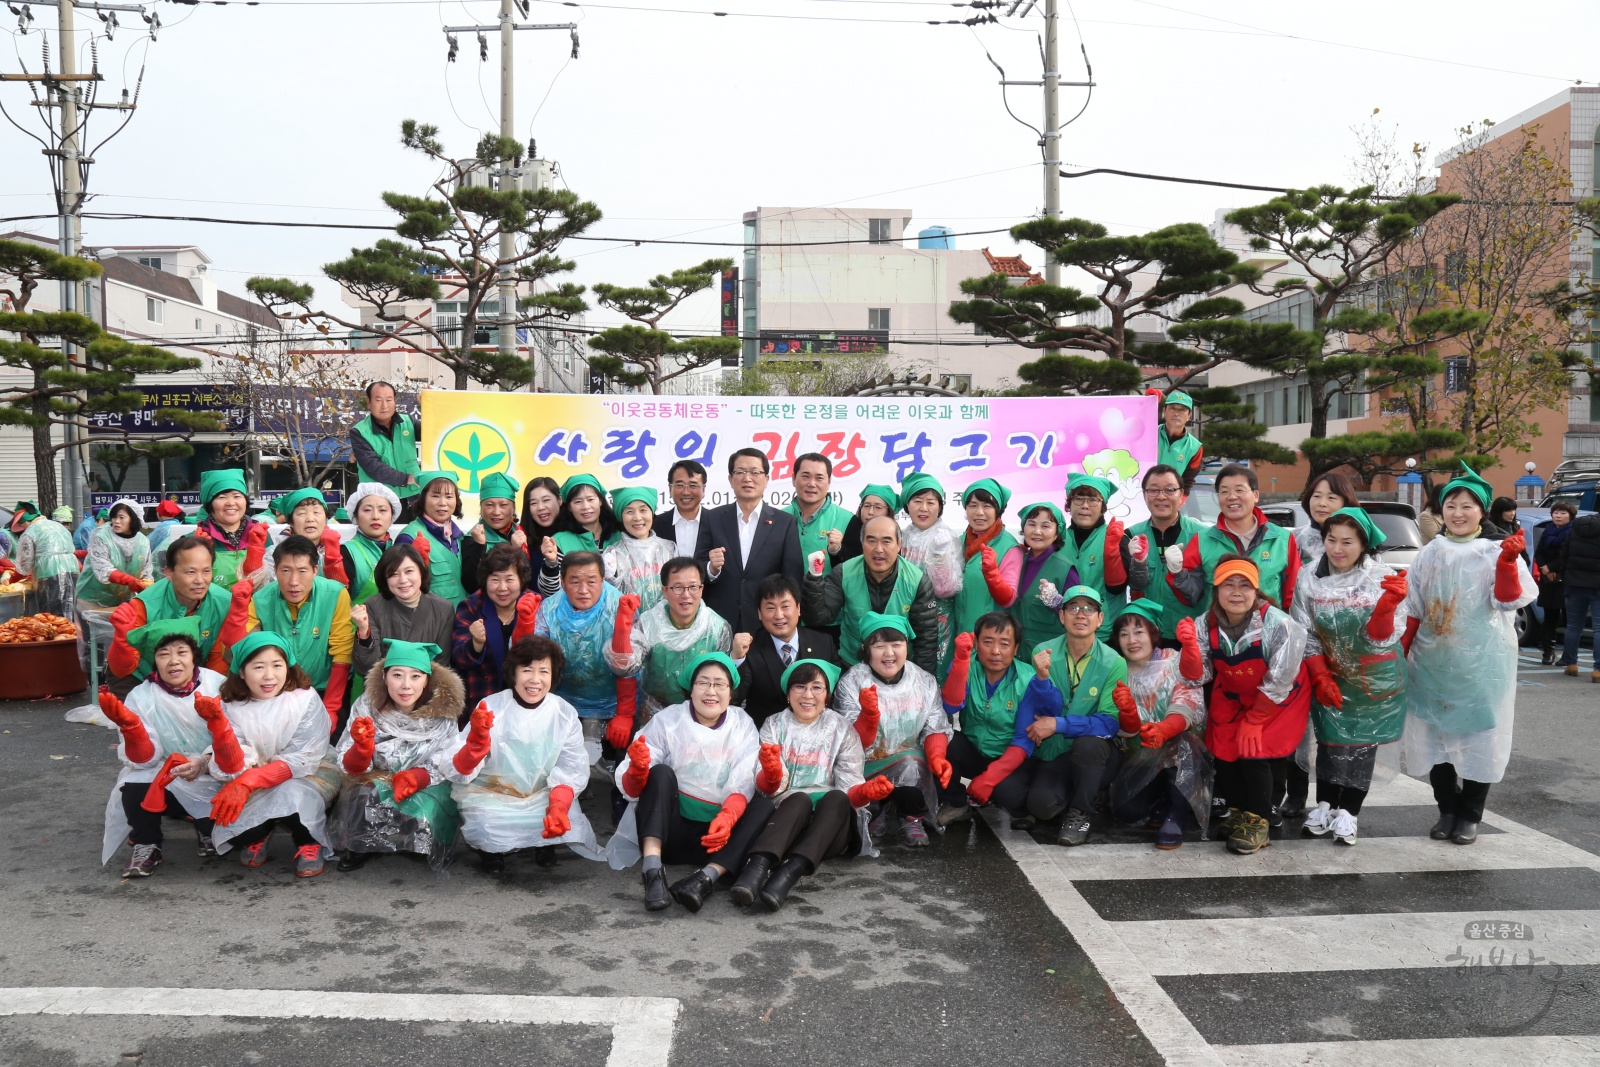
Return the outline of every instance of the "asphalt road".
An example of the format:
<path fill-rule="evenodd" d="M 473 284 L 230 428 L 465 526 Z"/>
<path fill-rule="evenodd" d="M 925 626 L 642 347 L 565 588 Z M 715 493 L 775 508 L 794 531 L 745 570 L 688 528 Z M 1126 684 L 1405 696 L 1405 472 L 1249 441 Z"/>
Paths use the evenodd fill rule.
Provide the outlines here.
<path fill-rule="evenodd" d="M 62 721 L 69 701 L 0 705 L 0 808 L 7 831 L 0 900 L 0 1063 L 165 1065 L 439 1063 L 584 1065 L 669 1059 L 673 1065 L 1034 1064 L 1064 1059 L 1102 1064 L 1595 1064 L 1600 1054 L 1600 686 L 1527 667 L 1519 692 L 1516 749 L 1505 782 L 1492 789 L 1484 837 L 1470 849 L 1430 841 L 1427 786 L 1406 778 L 1373 793 L 1354 849 L 1289 835 L 1249 860 L 1226 856 L 1215 842 L 1158 854 L 1136 830 L 1099 831 L 1091 845 L 1069 851 L 993 819 L 958 825 L 924 851 L 889 846 L 881 858 L 833 864 L 797 890 L 781 913 L 736 909 L 721 891 L 701 914 L 644 912 L 638 876 L 565 854 L 554 870 L 517 858 L 502 879 L 485 878 L 468 857 L 441 875 L 405 858 L 380 858 L 358 872 L 295 880 L 284 838 L 261 869 L 195 856 L 190 832 L 170 822 L 166 864 L 148 881 L 121 882 L 122 854 L 98 866 L 104 804 L 116 771 L 112 733 Z M 1520 922 L 1524 940 L 1463 941 L 1467 923 Z M 248 991 L 222 1003 L 205 1003 L 205 990 Z"/>

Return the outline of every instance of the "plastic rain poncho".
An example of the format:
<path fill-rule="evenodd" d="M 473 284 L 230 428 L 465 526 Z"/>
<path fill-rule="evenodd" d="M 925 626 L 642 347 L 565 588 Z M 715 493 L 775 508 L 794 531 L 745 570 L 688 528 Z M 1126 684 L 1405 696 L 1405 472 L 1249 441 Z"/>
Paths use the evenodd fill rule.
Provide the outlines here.
<path fill-rule="evenodd" d="M 919 567 L 930 580 L 936 600 L 939 623 L 937 648 L 938 652 L 936 674 L 942 678 L 947 672 L 953 655 L 955 597 L 961 592 L 966 562 L 960 535 L 939 521 L 923 531 L 910 522 L 901 527 L 901 556 Z"/>
<path fill-rule="evenodd" d="M 108 862 L 132 832 L 122 804 L 121 789 L 127 783 L 151 783 L 170 754 L 180 752 L 192 758 L 202 757 L 210 751 L 211 737 L 208 726 L 193 709 L 194 695 L 217 696 L 226 676 L 199 667 L 199 685 L 193 693 L 180 697 L 162 688 L 152 676 L 134 688 L 123 703 L 142 720 L 155 751 L 151 760 L 140 765 L 129 762 L 120 740 L 116 751 L 122 765 L 106 807 L 101 864 Z M 209 818 L 211 799 L 221 786 L 213 777 L 203 774 L 192 782 L 174 776 L 168 788 L 192 818 Z"/>
<path fill-rule="evenodd" d="M 1138 665 L 1129 662 L 1127 684 L 1137 703 L 1142 723 L 1160 723 L 1170 714 L 1179 714 L 1189 723 L 1188 729 L 1165 742 L 1160 748 L 1144 748 L 1138 735 L 1123 735 L 1124 761 L 1111 787 L 1113 806 L 1123 806 L 1145 789 L 1163 769 L 1168 772 L 1171 782 L 1186 798 L 1204 837 L 1209 815 L 1214 777 L 1213 760 L 1204 743 L 1206 716 L 1202 685 L 1184 680 L 1179 669 L 1179 652 L 1158 647 L 1150 660 Z"/>
<path fill-rule="evenodd" d="M 797 792 L 810 796 L 813 804 L 830 790 L 846 791 L 864 782 L 865 757 L 860 740 L 853 726 L 834 710 L 826 709 L 809 724 L 801 724 L 789 708 L 765 720 L 759 731 L 759 743 L 779 745 L 782 751 L 783 778 L 772 800 L 776 806 Z M 870 805 L 856 808 L 857 831 L 861 841 L 860 855 L 877 856 L 868 828 Z"/>
<path fill-rule="evenodd" d="M 1292 529 L 1293 541 L 1299 550 L 1303 564 L 1312 564 L 1325 553 L 1324 533 L 1311 523 L 1307 523 Z"/>
<path fill-rule="evenodd" d="M 74 619 L 75 591 L 80 569 L 71 535 L 63 525 L 47 518 L 41 517 L 29 524 L 18 539 L 15 561 L 23 574 L 30 575 L 34 579 L 37 610 Z"/>
<path fill-rule="evenodd" d="M 625 534 L 602 552 L 606 581 L 615 587 L 621 595 L 635 595 L 639 597 L 641 614 L 662 602 L 663 594 L 659 577 L 662 565 L 679 554 L 675 543 L 653 535 L 638 540 Z"/>
<path fill-rule="evenodd" d="M 470 774 L 463 775 L 454 767 L 453 756 L 465 743 L 471 728 L 460 730 L 457 742 L 435 759 L 436 777 L 452 782 L 452 794 L 462 816 L 462 836 L 471 847 L 487 852 L 502 853 L 524 848 L 564 844 L 583 857 L 596 860 L 604 858 L 592 828 L 576 798 L 588 786 L 591 764 L 578 714 L 570 703 L 552 692 L 536 708 L 523 707 L 509 689 L 486 697 L 482 704 L 494 713 L 489 754 Z M 568 785 L 576 795 L 569 809 L 570 831 L 558 838 L 543 838 L 543 826 L 552 787 Z"/>
<path fill-rule="evenodd" d="M 219 853 L 228 851 L 230 839 L 271 819 L 297 814 L 304 828 L 323 846 L 331 848 L 326 826 L 326 805 L 330 795 L 323 784 L 314 780 L 329 749 L 329 718 L 322 701 L 313 688 L 283 692 L 267 700 L 253 700 L 223 705 L 245 757 L 245 770 L 281 760 L 290 768 L 293 778 L 278 785 L 253 791 L 233 825 L 216 825 L 211 838 Z M 212 761 L 210 772 L 218 782 L 228 782 L 238 775 L 225 773 Z"/>
<path fill-rule="evenodd" d="M 930 815 L 938 810 L 937 782 L 927 768 L 922 742 L 932 733 L 952 734 L 949 716 L 945 713 L 938 682 L 927 671 L 908 661 L 898 682 L 892 685 L 878 678 L 866 661 L 845 670 L 835 691 L 834 706 L 847 723 L 854 724 L 860 713 L 860 690 L 873 685 L 877 690 L 881 718 L 876 738 L 866 752 L 865 776 L 869 778 L 881 774 L 897 787 L 913 787 L 924 793 Z M 937 820 L 929 819 L 928 826 L 934 827 Z"/>
<path fill-rule="evenodd" d="M 742 708 L 728 707 L 718 728 L 706 727 L 697 720 L 688 701 L 661 709 L 638 733 L 649 745 L 651 766 L 665 766 L 674 770 L 680 794 L 719 806 L 735 792 L 753 799 L 758 761 L 759 740 L 756 726 Z M 625 869 L 637 861 L 640 855 L 635 810 L 638 802 L 631 800 L 607 848 L 608 862 L 613 869 Z M 625 757 L 615 769 L 615 781 L 619 789 L 633 762 Z"/>
<path fill-rule="evenodd" d="M 1212 682 L 1207 729 L 1207 747 L 1217 759 L 1236 759 L 1237 735 L 1244 712 L 1235 694 L 1251 690 L 1279 707 L 1264 723 L 1261 741 L 1261 758 L 1296 756 L 1305 767 L 1309 717 L 1309 685 L 1303 682 L 1303 656 L 1306 632 L 1304 627 L 1274 605 L 1253 607 L 1237 640 L 1231 639 L 1210 612 L 1196 619 L 1203 661 L 1201 684 Z"/>
<path fill-rule="evenodd" d="M 342 783 L 330 817 L 329 834 L 336 849 L 372 853 L 409 852 L 424 855 L 436 871 L 447 863 L 460 825 L 460 815 L 451 793 L 451 785 L 435 773 L 440 755 L 459 748 L 457 714 L 463 700 L 463 685 L 454 673 L 435 666 L 435 690 L 430 702 L 407 713 L 392 707 L 373 712 L 372 693 L 385 691 L 381 664 L 368 673 L 364 690 L 352 707 L 350 719 L 372 718 L 375 728 L 373 757 L 367 771 L 355 776 L 344 770 L 344 755 L 355 745 L 348 723 L 331 761 L 341 771 Z M 392 784 L 394 773 L 419 767 L 429 771 L 432 783 L 396 804 Z"/>
<path fill-rule="evenodd" d="M 98 606 L 117 606 L 131 598 L 135 593 L 125 586 L 112 583 L 110 579 L 114 570 L 151 582 L 155 577 L 152 564 L 152 554 L 146 534 L 139 532 L 129 538 L 114 533 L 110 522 L 92 532 L 82 571 L 78 577 L 76 595 L 79 603 Z"/>
<path fill-rule="evenodd" d="M 557 692 L 584 719 L 609 720 L 616 712 L 616 675 L 610 667 L 606 654 L 611 644 L 620 594 L 611 585 L 602 583 L 600 599 L 590 609 L 580 612 L 573 608 L 563 591 L 544 599 L 537 616 L 534 633 L 552 638 L 561 648 L 566 660 Z"/>
<path fill-rule="evenodd" d="M 712 651 L 732 652 L 732 633 L 729 624 L 714 611 L 702 604 L 690 626 L 680 629 L 672 621 L 668 605 L 663 602 L 637 616 L 631 634 L 632 653 L 624 655 L 614 654 L 609 641 L 605 644 L 605 653 L 612 672 L 621 677 L 642 672 L 640 714 L 646 718 L 663 708 L 686 700 L 688 696 L 679 683 L 679 676 L 684 667 L 700 653 Z"/>
<path fill-rule="evenodd" d="M 1404 609 L 1421 622 L 1408 654 L 1408 713 L 1404 741 L 1407 771 L 1420 775 L 1439 763 L 1451 763 L 1462 778 L 1489 784 L 1501 781 L 1511 750 L 1517 679 L 1517 642 L 1514 627 L 1515 611 L 1536 599 L 1537 588 L 1523 559 L 1517 560 L 1522 594 L 1513 602 L 1499 603 L 1493 594 L 1500 542 L 1482 537 L 1460 544 L 1442 533 L 1422 548 L 1408 572 L 1409 590 Z"/>

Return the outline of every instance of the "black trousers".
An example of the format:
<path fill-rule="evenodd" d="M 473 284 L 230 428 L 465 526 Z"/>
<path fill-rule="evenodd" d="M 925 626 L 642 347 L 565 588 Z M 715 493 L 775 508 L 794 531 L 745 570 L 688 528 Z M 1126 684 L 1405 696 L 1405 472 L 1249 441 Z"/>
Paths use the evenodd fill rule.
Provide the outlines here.
<path fill-rule="evenodd" d="M 742 866 L 751 846 L 764 829 L 774 810 L 771 800 L 759 795 L 751 801 L 731 832 L 728 843 L 715 853 L 708 853 L 700 841 L 709 830 L 710 822 L 687 819 L 679 809 L 679 793 L 675 773 L 669 766 L 657 765 L 652 767 L 635 811 L 639 839 L 656 838 L 662 842 L 663 863 L 702 866 L 715 862 L 730 871 L 738 871 Z"/>
<path fill-rule="evenodd" d="M 1280 807 L 1288 806 L 1295 807 L 1303 806 L 1310 789 L 1310 774 L 1300 767 L 1298 762 L 1293 756 L 1283 759 L 1281 767 L 1274 769 L 1274 796 Z"/>
<path fill-rule="evenodd" d="M 1137 825 L 1145 824 L 1155 814 L 1161 813 L 1159 806 L 1165 800 L 1165 811 L 1169 813 L 1176 812 L 1179 825 L 1186 825 L 1190 809 L 1188 800 L 1171 781 L 1171 771 L 1161 769 L 1143 789 L 1127 798 L 1120 804 L 1114 804 L 1111 811 L 1113 818 L 1120 822 Z"/>
<path fill-rule="evenodd" d="M 160 845 L 163 840 L 161 822 L 163 818 L 179 819 L 190 822 L 206 835 L 211 833 L 213 824 L 210 818 L 192 819 L 169 788 L 165 794 L 167 807 L 165 813 L 152 813 L 140 806 L 149 789 L 149 783 L 129 783 L 123 784 L 120 791 L 123 809 L 131 828 L 130 838 L 135 845 Z"/>
<path fill-rule="evenodd" d="M 808 861 L 813 872 L 824 860 L 848 853 L 853 840 L 859 848 L 859 840 L 855 832 L 856 822 L 855 812 L 844 790 L 830 790 L 813 807 L 810 797 L 803 794 L 791 795 L 778 805 L 750 849 L 751 854 L 764 853 L 779 861 L 791 856 L 799 856 Z"/>
<path fill-rule="evenodd" d="M 1442 815 L 1453 815 L 1459 819 L 1476 822 L 1481 820 L 1490 784 L 1459 778 L 1453 764 L 1443 763 L 1431 767 L 1430 778 L 1436 800 Z"/>
<path fill-rule="evenodd" d="M 964 734 L 957 732 L 951 738 L 947 753 L 953 769 L 950 785 L 939 789 L 941 803 L 954 807 L 966 806 L 971 803 L 961 779 L 973 779 L 984 773 L 994 761 L 985 755 Z M 1020 766 L 997 785 L 991 795 L 991 803 L 1004 809 L 1014 816 L 1021 816 L 1026 810 L 1027 793 L 1032 780 L 1033 768 L 1027 759 Z"/>
<path fill-rule="evenodd" d="M 1234 761 L 1215 760 L 1215 795 L 1225 798 L 1228 806 L 1265 818 L 1270 812 L 1274 796 L 1274 775 L 1283 771 L 1273 765 L 1285 762 L 1288 756 L 1275 759 L 1241 759 Z"/>
<path fill-rule="evenodd" d="M 247 830 L 235 837 L 230 844 L 235 848 L 245 848 L 267 838 L 275 829 L 283 829 L 289 833 L 296 848 L 318 843 L 304 826 L 297 813 L 292 815 L 271 819 Z"/>
<path fill-rule="evenodd" d="M 1025 805 L 1027 812 L 1040 821 L 1050 821 L 1069 809 L 1092 815 L 1098 794 L 1115 776 L 1121 765 L 1121 750 L 1109 739 L 1098 737 L 1078 737 L 1067 754 L 1050 761 L 1031 759 L 1032 777 L 1027 790 Z"/>

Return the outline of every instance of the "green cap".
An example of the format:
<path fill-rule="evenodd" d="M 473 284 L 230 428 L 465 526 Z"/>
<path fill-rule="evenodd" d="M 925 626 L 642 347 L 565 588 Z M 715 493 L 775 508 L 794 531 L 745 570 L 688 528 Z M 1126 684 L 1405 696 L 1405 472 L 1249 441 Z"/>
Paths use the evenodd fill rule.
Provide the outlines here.
<path fill-rule="evenodd" d="M 863 618 L 860 625 L 860 632 L 865 638 L 882 629 L 892 629 L 901 633 L 910 641 L 915 635 L 908 619 L 902 615 L 893 615 L 869 611 Z"/>
<path fill-rule="evenodd" d="M 1192 411 L 1194 407 L 1194 401 L 1188 394 L 1180 390 L 1174 390 L 1166 395 L 1162 402 L 1162 406 L 1173 405 L 1178 405 L 1187 408 Z"/>
<path fill-rule="evenodd" d="M 1133 615 L 1142 617 L 1154 624 L 1159 632 L 1162 624 L 1163 609 L 1160 603 L 1150 598 L 1143 598 L 1125 604 L 1120 608 L 1113 620 L 1113 634 L 1117 624 L 1124 616 Z"/>
<path fill-rule="evenodd" d="M 780 687 L 786 691 L 788 687 L 790 678 L 797 668 L 804 664 L 808 664 L 818 667 L 825 675 L 830 693 L 836 688 L 842 669 L 837 665 L 821 659 L 807 658 L 798 660 L 788 666 L 783 672 L 780 678 Z"/>
<path fill-rule="evenodd" d="M 645 502 L 654 511 L 659 499 L 657 491 L 653 488 L 638 486 L 617 488 L 611 492 L 611 500 L 614 513 L 620 517 L 623 510 L 630 504 L 636 502 Z"/>
<path fill-rule="evenodd" d="M 716 663 L 725 667 L 729 673 L 732 685 L 737 687 L 741 681 L 737 666 L 729 655 L 719 650 L 697 654 L 680 672 L 678 678 L 680 686 L 685 690 L 691 689 L 693 679 L 699 667 L 709 663 Z"/>
<path fill-rule="evenodd" d="M 287 663 L 292 666 L 297 662 L 294 651 L 286 639 L 274 632 L 258 630 L 250 633 L 233 645 L 230 654 L 231 668 L 236 674 L 253 654 L 266 647 L 276 647 L 284 653 Z"/>
<path fill-rule="evenodd" d="M 1066 589 L 1062 595 L 1062 608 L 1073 599 L 1079 597 L 1090 599 L 1103 610 L 1104 606 L 1104 600 L 1102 594 L 1095 589 L 1086 585 L 1079 584 Z"/>
<path fill-rule="evenodd" d="M 1464 488 L 1470 491 L 1480 502 L 1481 506 L 1486 513 L 1494 494 L 1492 486 L 1463 461 L 1461 461 L 1462 473 L 1447 483 L 1440 495 L 1441 502 L 1455 490 Z"/>
<path fill-rule="evenodd" d="M 127 636 L 128 643 L 138 651 L 142 658 L 151 657 L 158 646 L 170 637 L 179 636 L 189 637 L 198 647 L 202 640 L 201 619 L 198 614 L 177 618 L 160 620 L 130 631 Z"/>
<path fill-rule="evenodd" d="M 1366 510 L 1360 507 L 1345 507 L 1338 510 L 1323 523 L 1324 530 L 1333 517 L 1342 515 L 1352 519 L 1361 528 L 1368 548 L 1374 548 L 1384 544 L 1387 538 L 1383 531 L 1377 527 Z"/>
<path fill-rule="evenodd" d="M 237 468 L 204 470 L 201 474 L 199 494 L 201 506 L 206 506 L 217 496 L 223 492 L 232 490 L 248 497 L 244 471 Z"/>
<path fill-rule="evenodd" d="M 333 521 L 344 523 L 350 523 L 350 517 L 346 509 L 341 507 L 335 510 L 333 517 Z"/>
<path fill-rule="evenodd" d="M 869 484 L 860 492 L 860 499 L 863 503 L 868 497 L 876 497 L 884 501 L 891 514 L 898 510 L 899 504 L 899 495 L 891 486 L 880 484 Z"/>
<path fill-rule="evenodd" d="M 385 654 L 383 664 L 385 670 L 394 667 L 408 667 L 428 674 L 432 673 L 435 658 L 443 652 L 438 645 L 431 643 L 422 643 L 386 638 L 382 640 L 385 647 Z"/>
<path fill-rule="evenodd" d="M 479 499 L 503 499 L 514 502 L 519 488 L 517 481 L 506 474 L 497 472 L 486 476 L 480 480 Z"/>
<path fill-rule="evenodd" d="M 898 502 L 898 507 L 903 511 L 912 497 L 921 492 L 931 490 L 937 493 L 942 500 L 946 495 L 943 486 L 930 474 L 918 471 L 911 474 L 902 481 Z"/>
<path fill-rule="evenodd" d="M 986 491 L 998 502 L 1000 511 L 1004 511 L 1011 497 L 1012 493 L 1010 489 L 1003 486 L 993 478 L 984 478 L 969 484 L 963 492 L 961 499 L 964 507 L 974 492 L 981 489 Z"/>
<path fill-rule="evenodd" d="M 1025 526 L 1032 513 L 1041 508 L 1048 510 L 1058 528 L 1058 536 L 1064 536 L 1067 524 L 1062 512 L 1054 503 L 1043 502 L 1024 506 L 1019 513 L 1019 521 Z"/>
<path fill-rule="evenodd" d="M 420 472 L 416 477 L 419 493 L 425 493 L 428 487 L 432 482 L 442 479 L 447 480 L 459 490 L 459 476 L 453 471 L 435 470 Z"/>
<path fill-rule="evenodd" d="M 1112 482 L 1105 478 L 1084 473 L 1070 473 L 1066 488 L 1066 493 L 1069 499 L 1075 489 L 1082 488 L 1092 489 L 1100 495 L 1103 503 L 1108 504 L 1112 497 L 1116 493 L 1116 489 Z"/>
<path fill-rule="evenodd" d="M 321 505 L 326 516 L 329 511 L 328 502 L 321 492 L 316 487 L 305 487 L 276 498 L 270 503 L 271 510 L 287 522 L 299 505 L 307 501 L 315 501 Z"/>
<path fill-rule="evenodd" d="M 561 487 L 560 497 L 563 503 L 567 502 L 574 491 L 578 488 L 585 485 L 592 487 L 603 501 L 608 493 L 595 476 L 588 474 L 577 474 L 566 480 Z"/>

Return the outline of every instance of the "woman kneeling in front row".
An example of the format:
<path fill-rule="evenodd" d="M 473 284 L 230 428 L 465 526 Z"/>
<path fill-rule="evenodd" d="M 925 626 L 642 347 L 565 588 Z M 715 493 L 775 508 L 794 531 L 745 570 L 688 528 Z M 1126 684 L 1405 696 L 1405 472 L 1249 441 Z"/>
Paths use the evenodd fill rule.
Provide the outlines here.
<path fill-rule="evenodd" d="M 781 678 L 789 708 L 763 723 L 756 786 L 761 793 L 774 798 L 777 809 L 756 841 L 729 895 L 738 904 L 750 904 L 758 894 L 767 907 L 777 911 L 799 878 L 812 874 L 823 860 L 846 854 L 874 853 L 866 829 L 868 804 L 886 799 L 895 788 L 883 774 L 864 781 L 864 752 L 855 728 L 826 704 L 841 672 L 839 666 L 816 659 L 803 659 L 786 668 Z"/>

